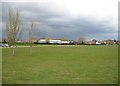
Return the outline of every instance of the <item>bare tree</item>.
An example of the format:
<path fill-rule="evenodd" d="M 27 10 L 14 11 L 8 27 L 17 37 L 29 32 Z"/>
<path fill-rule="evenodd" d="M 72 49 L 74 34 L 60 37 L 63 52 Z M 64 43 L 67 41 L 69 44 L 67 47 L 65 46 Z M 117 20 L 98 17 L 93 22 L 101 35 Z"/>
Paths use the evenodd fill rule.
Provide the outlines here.
<path fill-rule="evenodd" d="M 7 38 L 7 42 L 9 45 L 9 49 L 11 54 L 11 48 L 12 50 L 12 55 L 16 54 L 15 53 L 15 48 L 14 44 L 15 46 L 15 41 L 20 39 L 22 30 L 21 26 L 20 17 L 20 12 L 17 10 L 16 14 L 15 12 L 14 14 L 12 9 L 9 9 L 9 13 L 8 17 L 9 17 L 7 21 L 6 22 L 6 28 Z M 10 47 L 13 46 L 12 48 Z"/>
<path fill-rule="evenodd" d="M 32 40 L 34 33 L 34 24 L 35 24 L 33 20 L 31 26 L 29 33 L 29 37 L 30 49 L 30 55 L 32 55 Z"/>
<path fill-rule="evenodd" d="M 85 42 L 85 37 L 79 37 L 77 41 L 79 44 L 84 44 Z"/>

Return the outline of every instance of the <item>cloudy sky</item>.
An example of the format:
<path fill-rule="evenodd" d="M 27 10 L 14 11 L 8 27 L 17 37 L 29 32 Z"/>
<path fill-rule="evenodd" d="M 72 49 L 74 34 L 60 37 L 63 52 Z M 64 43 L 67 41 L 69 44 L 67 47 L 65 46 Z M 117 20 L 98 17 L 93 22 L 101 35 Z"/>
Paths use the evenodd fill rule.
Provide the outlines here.
<path fill-rule="evenodd" d="M 97 39 L 101 40 L 108 39 L 117 39 L 118 37 L 118 1 L 120 0 L 37 0 L 29 0 L 29 2 L 26 0 L 22 0 L 15 2 L 15 0 L 4 0 L 4 3 L 2 0 L 2 34 L 4 38 L 5 36 L 5 25 L 8 13 L 8 9 L 11 8 L 15 11 L 18 9 L 20 11 L 21 15 L 21 19 L 24 29 L 23 38 L 27 39 L 29 30 L 30 29 L 31 21 L 34 20 L 35 22 L 35 28 L 34 33 L 35 31 L 35 37 L 42 37 L 61 38 L 73 39 L 75 40 L 80 37 L 84 37 L 88 39 Z"/>

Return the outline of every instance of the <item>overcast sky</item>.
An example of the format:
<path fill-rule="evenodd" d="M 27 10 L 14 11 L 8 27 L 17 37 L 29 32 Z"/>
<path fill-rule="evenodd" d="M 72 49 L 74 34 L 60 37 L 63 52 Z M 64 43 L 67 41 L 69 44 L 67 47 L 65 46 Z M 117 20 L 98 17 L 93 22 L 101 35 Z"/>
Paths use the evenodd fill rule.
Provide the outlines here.
<path fill-rule="evenodd" d="M 4 2 L 2 4 L 2 26 L 3 32 L 2 34 L 4 38 L 5 36 L 5 26 L 8 10 L 8 8 L 11 8 L 15 10 L 13 11 L 19 10 L 21 14 L 21 20 L 24 27 L 23 39 L 28 37 L 28 33 L 31 23 L 32 20 L 36 21 L 35 22 L 35 36 L 40 38 L 41 37 L 63 38 L 73 39 L 75 40 L 80 37 L 85 37 L 88 39 L 97 39 L 101 40 L 106 39 L 117 39 L 118 37 L 118 1 L 120 0 L 37 0 L 16 0 L 19 2 L 15 2 L 15 0 L 4 0 Z"/>

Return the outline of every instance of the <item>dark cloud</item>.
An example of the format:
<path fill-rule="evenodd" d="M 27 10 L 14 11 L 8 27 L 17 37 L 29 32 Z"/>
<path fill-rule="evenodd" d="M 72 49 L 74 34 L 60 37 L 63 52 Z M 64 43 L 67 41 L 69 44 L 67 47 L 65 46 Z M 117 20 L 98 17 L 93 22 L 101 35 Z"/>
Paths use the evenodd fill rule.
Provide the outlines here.
<path fill-rule="evenodd" d="M 20 3 L 15 3 L 9 2 L 11 3 L 5 2 L 4 2 L 2 6 L 2 22 L 5 23 L 7 18 L 8 8 L 14 8 L 14 10 L 18 10 L 17 9 L 21 12 L 21 19 L 24 29 L 24 37 L 28 38 L 28 33 L 31 23 L 32 20 L 35 20 L 36 23 L 35 28 L 35 32 L 37 37 L 51 37 L 56 38 L 56 37 L 72 39 L 76 39 L 81 36 L 84 36 L 88 38 L 105 39 L 112 39 L 117 38 L 117 32 L 114 26 L 113 26 L 108 22 L 110 21 L 105 22 L 105 21 L 100 22 L 96 21 L 86 18 L 82 18 L 82 16 L 77 18 L 71 18 L 67 17 L 67 15 L 60 9 L 52 10 L 51 6 L 53 6 L 54 9 L 54 5 L 51 5 L 49 3 L 43 4 L 45 3 L 40 3 L 39 5 L 35 3 L 22 3 L 18 2 Z M 4 38 L 5 36 L 5 24 L 3 26 L 3 32 L 2 34 Z"/>

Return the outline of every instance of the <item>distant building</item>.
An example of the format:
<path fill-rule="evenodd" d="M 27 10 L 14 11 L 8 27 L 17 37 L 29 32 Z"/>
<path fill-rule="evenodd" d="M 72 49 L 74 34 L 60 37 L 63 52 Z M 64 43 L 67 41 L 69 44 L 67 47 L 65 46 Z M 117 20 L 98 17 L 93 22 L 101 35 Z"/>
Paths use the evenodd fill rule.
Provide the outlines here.
<path fill-rule="evenodd" d="M 63 40 L 60 42 L 63 44 L 69 44 L 70 42 L 71 41 Z"/>
<path fill-rule="evenodd" d="M 31 41 L 32 43 L 37 42 L 38 38 L 32 38 Z"/>
<path fill-rule="evenodd" d="M 37 43 L 44 43 L 57 44 L 69 44 L 71 42 L 69 40 L 61 38 L 57 39 L 59 38 L 41 38 L 37 40 Z"/>
<path fill-rule="evenodd" d="M 40 39 L 36 41 L 39 43 L 47 43 L 47 40 L 45 39 Z"/>
<path fill-rule="evenodd" d="M 113 41 L 115 40 L 105 40 L 107 45 L 112 45 L 117 43 Z"/>
<path fill-rule="evenodd" d="M 51 39 L 47 42 L 52 44 L 57 43 L 59 44 L 63 41 L 55 39 Z"/>
<path fill-rule="evenodd" d="M 96 41 L 96 44 L 98 45 L 102 44 L 98 41 Z"/>
<path fill-rule="evenodd" d="M 119 40 L 115 42 L 117 43 L 116 44 L 120 45 L 120 40 Z"/>

